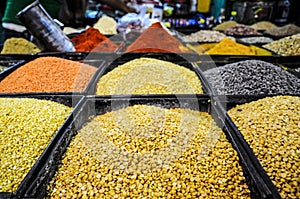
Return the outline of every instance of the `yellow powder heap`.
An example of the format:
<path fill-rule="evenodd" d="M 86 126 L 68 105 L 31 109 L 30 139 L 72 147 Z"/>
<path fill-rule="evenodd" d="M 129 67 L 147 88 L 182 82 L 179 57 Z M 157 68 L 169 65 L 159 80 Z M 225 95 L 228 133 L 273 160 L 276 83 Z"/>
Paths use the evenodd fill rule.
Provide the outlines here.
<path fill-rule="evenodd" d="M 239 44 L 232 40 L 228 38 L 224 38 L 222 41 L 206 52 L 208 54 L 213 54 L 232 55 L 254 55 L 256 54 L 254 50 L 247 46 L 240 44 Z"/>
<path fill-rule="evenodd" d="M 41 51 L 36 45 L 27 40 L 23 38 L 12 38 L 5 40 L 5 41 L 1 54 L 26 54 L 37 53 Z"/>

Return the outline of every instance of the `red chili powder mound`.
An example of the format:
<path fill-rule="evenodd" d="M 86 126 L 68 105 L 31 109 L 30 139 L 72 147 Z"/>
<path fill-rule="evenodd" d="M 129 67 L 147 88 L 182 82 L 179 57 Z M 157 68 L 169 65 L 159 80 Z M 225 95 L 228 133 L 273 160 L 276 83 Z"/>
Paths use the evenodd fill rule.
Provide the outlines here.
<path fill-rule="evenodd" d="M 75 44 L 75 48 L 77 52 L 92 52 L 90 51 L 97 52 L 112 52 L 116 51 L 119 47 L 119 45 L 117 45 L 113 42 L 107 37 L 99 32 L 99 30 L 92 27 L 90 27 L 84 32 L 70 39 Z"/>
<path fill-rule="evenodd" d="M 4 93 L 29 92 L 82 92 L 85 88 L 94 74 L 96 72 L 97 68 L 86 64 L 61 58 L 51 57 L 41 57 L 27 63 L 17 69 L 5 78 L 0 82 L 0 92 Z"/>
<path fill-rule="evenodd" d="M 163 28 L 159 22 L 155 22 L 157 23 L 154 23 L 148 28 L 130 45 L 126 48 L 126 52 L 191 52 L 187 47 L 183 46 L 183 44 L 176 38 L 172 36 Z"/>

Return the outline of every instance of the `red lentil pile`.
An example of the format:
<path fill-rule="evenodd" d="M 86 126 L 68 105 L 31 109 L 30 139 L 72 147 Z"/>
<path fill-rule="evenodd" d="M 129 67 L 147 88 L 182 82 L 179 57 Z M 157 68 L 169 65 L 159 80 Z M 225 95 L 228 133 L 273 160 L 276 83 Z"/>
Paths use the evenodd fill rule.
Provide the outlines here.
<path fill-rule="evenodd" d="M 41 57 L 29 62 L 22 66 L 17 69 L 5 78 L 0 82 L 0 92 L 4 93 L 29 92 L 82 92 L 85 88 L 94 74 L 96 72 L 97 68 L 86 64 L 61 58 L 51 57 Z"/>

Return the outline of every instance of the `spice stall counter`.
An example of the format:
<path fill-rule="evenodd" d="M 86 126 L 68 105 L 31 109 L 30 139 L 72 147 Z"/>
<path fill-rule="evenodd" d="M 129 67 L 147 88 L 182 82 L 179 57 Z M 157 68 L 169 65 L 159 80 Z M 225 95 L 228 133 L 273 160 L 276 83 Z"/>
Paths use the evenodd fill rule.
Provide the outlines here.
<path fill-rule="evenodd" d="M 63 60 L 64 66 L 70 63 L 71 67 L 89 65 L 95 69 L 80 92 L 67 92 L 57 90 L 53 92 L 42 91 L 17 93 L 2 93 L 1 98 L 34 98 L 60 102 L 72 109 L 72 113 L 66 117 L 57 133 L 50 142 L 44 145 L 45 149 L 41 156 L 38 155 L 23 181 L 15 184 L 10 191 L 0 192 L 0 198 L 35 198 L 71 196 L 82 197 L 90 196 L 96 198 L 103 195 L 163 197 L 177 195 L 184 197 L 184 192 L 192 197 L 227 197 L 231 197 L 260 198 L 280 198 L 284 196 L 299 196 L 294 181 L 284 185 L 278 182 L 279 177 L 286 180 L 292 170 L 287 169 L 278 176 L 272 171 L 279 168 L 266 166 L 265 159 L 257 152 L 255 143 L 251 142 L 244 133 L 245 125 L 239 124 L 235 117 L 239 112 L 239 107 L 234 114 L 231 110 L 235 105 L 261 99 L 265 99 L 240 110 L 248 111 L 251 106 L 263 109 L 274 99 L 279 106 L 282 101 L 288 109 L 299 110 L 299 79 L 288 71 L 282 70 L 282 66 L 298 69 L 297 57 L 273 55 L 266 56 L 244 55 L 200 55 L 191 51 L 186 51 L 187 47 L 177 38 L 168 41 L 175 41 L 178 52 L 170 51 L 158 46 L 138 46 L 127 51 L 126 49 L 137 41 L 143 41 L 141 35 L 134 41 L 128 42 L 123 50 L 114 52 L 69 52 L 61 53 L 41 52 L 3 72 L 0 84 L 10 75 L 30 62 L 42 59 L 42 63 L 35 66 L 47 67 L 45 59 Z M 146 72 L 143 68 L 134 72 L 129 67 L 128 74 L 120 78 L 119 90 L 123 91 L 127 90 L 140 92 L 145 88 L 149 89 L 146 94 L 136 93 L 97 93 L 98 88 L 115 91 L 109 83 L 97 85 L 102 78 L 125 66 L 137 64 L 151 68 L 150 72 Z M 168 94 L 155 94 L 155 90 L 166 90 L 171 93 L 171 88 L 181 87 L 182 83 L 188 84 L 187 94 L 180 93 Z M 61 72 L 50 73 L 52 78 L 59 73 L 57 81 L 62 83 L 63 87 L 67 87 L 65 81 L 72 69 Z M 299 123 L 299 116 L 289 112 L 291 120 L 282 119 L 288 126 L 290 122 Z M 40 69 L 34 68 L 20 76 L 28 75 L 39 83 L 42 79 L 29 74 Z M 286 162 L 280 153 L 271 164 Z M 258 92 L 258 95 L 248 97 L 245 92 L 246 88 L 251 92 Z M 143 88 L 133 81 L 141 78 Z M 278 123 L 270 121 L 262 128 L 269 128 L 269 124 Z M 170 67 L 167 71 L 156 70 L 164 67 Z M 108 80 L 116 81 L 121 74 Z M 288 159 L 292 164 L 297 164 L 297 160 Z M 216 85 L 224 82 L 223 86 L 220 90 Z M 281 134 L 273 139 L 281 139 L 285 136 Z M 230 91 L 238 96 L 232 98 Z M 279 95 L 288 95 L 293 97 L 283 97 Z M 195 77 L 196 82 L 189 84 Z M 270 93 L 275 98 L 268 98 Z M 145 51 L 136 52 L 139 48 Z M 221 80 L 218 82 L 211 81 L 215 79 Z M 65 184 L 65 190 L 60 188 Z M 295 157 L 292 150 L 291 157 Z M 293 175 L 298 175 L 296 170 Z M 163 28 L 154 26 L 160 30 Z M 297 138 L 298 134 L 292 134 Z M 289 128 L 294 129 L 292 124 Z M 263 141 L 259 139 L 259 144 Z"/>
<path fill-rule="evenodd" d="M 257 169 L 259 170 L 251 169 L 255 167 L 250 159 L 250 161 L 246 160 L 243 167 L 250 172 L 254 172 L 255 173 L 245 174 L 245 175 L 248 180 L 248 185 L 252 195 L 252 198 L 266 198 L 270 197 L 277 198 L 277 189 L 272 186 L 272 181 L 270 184 L 270 180 L 267 176 L 269 175 L 262 175 L 263 170 Z M 109 61 L 108 60 L 107 64 L 113 64 L 110 66 L 116 66 L 116 64 L 124 64 L 125 62 L 129 62 L 135 58 L 141 57 L 143 55 L 149 56 L 152 58 L 156 57 L 165 61 L 169 58 L 173 62 L 177 63 L 180 56 L 176 57 L 176 55 L 169 54 L 165 53 L 141 53 L 140 55 L 136 53 L 129 53 L 127 57 L 125 53 L 114 53 L 119 55 L 121 58 L 115 62 Z M 23 189 L 22 194 L 21 192 L 13 193 L 13 196 L 16 196 L 24 198 L 25 194 L 24 190 L 28 190 L 26 197 L 33 196 L 29 194 L 36 194 L 36 189 L 33 187 L 37 186 L 36 182 L 37 183 L 42 186 L 46 187 L 46 182 L 43 184 L 39 184 L 41 180 L 45 178 L 40 178 L 35 176 L 30 180 L 30 183 L 26 185 L 27 187 Z M 92 58 L 94 59 L 88 59 L 89 55 L 82 53 L 78 53 L 78 57 L 77 61 L 81 61 L 83 58 L 86 63 L 90 61 L 95 60 L 97 54 L 101 56 L 101 53 L 93 53 Z M 126 95 L 120 95 L 115 97 L 114 96 L 108 97 L 108 101 L 111 98 L 116 98 L 119 100 L 113 101 L 117 105 L 127 98 Z M 89 103 L 93 103 L 93 97 L 101 99 L 99 102 L 100 104 L 108 102 L 105 99 L 103 102 L 101 96 L 95 96 L 95 94 L 90 94 L 86 97 L 91 98 Z M 76 53 L 63 53 L 58 55 L 67 58 L 67 57 L 76 59 Z M 238 156 L 244 160 L 248 158 L 250 152 L 241 152 L 241 154 L 245 154 L 245 156 Z M 212 93 L 208 92 L 209 95 L 200 95 L 199 98 L 203 97 L 212 100 L 211 95 Z M 160 97 L 160 101 L 167 100 L 169 96 L 164 95 Z M 36 172 L 40 174 L 45 173 L 43 169 L 38 170 L 42 168 L 37 168 Z M 147 98 L 153 98 L 146 94 L 145 98 L 139 98 L 139 100 L 147 100 Z M 181 63 L 184 63 L 185 66 L 189 65 L 188 61 L 181 60 Z M 206 71 L 199 70 L 199 71 L 195 69 L 196 72 L 201 74 Z M 188 106 L 191 99 L 188 99 L 184 104 Z M 87 109 L 83 108 L 79 110 L 89 110 L 94 111 L 91 109 Z M 238 150 L 246 150 L 242 148 L 235 148 Z M 67 136 L 72 135 L 67 133 L 63 136 Z M 207 88 L 210 89 L 210 85 L 206 85 Z M 175 96 L 175 100 L 181 96 Z M 205 65 L 204 60 L 200 63 Z M 104 68 L 102 64 L 101 69 L 104 70 L 105 66 Z M 78 124 L 75 119 L 74 123 L 77 125 Z M 230 129 L 230 127 L 226 127 L 225 129 Z M 47 161 L 42 164 L 48 164 Z M 233 141 L 236 141 L 235 138 L 233 138 Z M 44 188 L 44 192 L 39 193 L 46 193 Z M 232 135 L 231 138 L 236 136 Z M 73 129 L 71 127 L 67 129 Z M 248 174 L 251 177 L 247 177 Z M 242 190 L 247 190 L 246 188 Z M 94 107 L 97 109 L 97 106 Z M 51 162 L 50 160 L 50 164 L 52 164 Z M 252 156 L 255 157 L 255 155 Z M 80 94 L 83 95 L 85 94 Z M 212 108 L 207 108 L 210 109 Z M 47 168 L 49 167 L 44 167 Z"/>

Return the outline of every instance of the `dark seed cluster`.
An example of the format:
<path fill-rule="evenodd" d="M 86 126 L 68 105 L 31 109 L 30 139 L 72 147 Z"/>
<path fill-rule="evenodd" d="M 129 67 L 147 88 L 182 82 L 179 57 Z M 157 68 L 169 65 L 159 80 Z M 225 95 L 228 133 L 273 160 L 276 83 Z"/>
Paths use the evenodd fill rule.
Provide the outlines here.
<path fill-rule="evenodd" d="M 267 62 L 256 60 L 247 60 L 225 65 L 221 67 L 211 69 L 204 72 L 205 77 L 206 77 L 217 94 L 240 95 L 250 95 L 273 94 L 300 94 L 300 79 L 296 77 L 290 73 L 275 65 Z"/>

